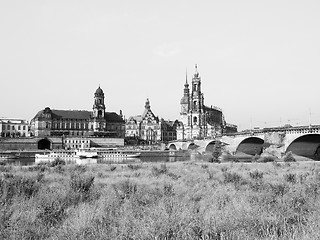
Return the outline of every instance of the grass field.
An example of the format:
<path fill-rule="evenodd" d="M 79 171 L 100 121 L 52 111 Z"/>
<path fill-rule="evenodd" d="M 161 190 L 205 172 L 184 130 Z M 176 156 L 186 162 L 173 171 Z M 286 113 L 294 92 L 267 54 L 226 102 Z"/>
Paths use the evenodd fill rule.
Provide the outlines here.
<path fill-rule="evenodd" d="M 0 239 L 205 239 L 320 239 L 320 162 L 270 163 L 210 163 L 199 161 L 156 163 L 147 163 L 123 165 L 95 165 L 87 166 L 65 165 L 48 166 L 44 165 L 24 167 L 20 166 L 0 166 L 1 173 L 0 226 Z"/>

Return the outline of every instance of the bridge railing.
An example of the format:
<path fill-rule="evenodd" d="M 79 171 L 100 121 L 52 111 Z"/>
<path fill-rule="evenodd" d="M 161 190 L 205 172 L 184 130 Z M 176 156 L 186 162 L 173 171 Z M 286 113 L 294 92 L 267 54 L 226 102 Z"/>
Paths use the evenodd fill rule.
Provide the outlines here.
<path fill-rule="evenodd" d="M 250 136 L 262 134 L 266 133 L 277 132 L 281 132 L 287 134 L 297 134 L 316 133 L 320 133 L 320 125 L 312 125 L 310 126 L 306 126 L 286 127 L 276 127 L 270 128 L 256 129 L 241 131 L 242 132 L 230 133 L 224 134 L 224 136 Z"/>

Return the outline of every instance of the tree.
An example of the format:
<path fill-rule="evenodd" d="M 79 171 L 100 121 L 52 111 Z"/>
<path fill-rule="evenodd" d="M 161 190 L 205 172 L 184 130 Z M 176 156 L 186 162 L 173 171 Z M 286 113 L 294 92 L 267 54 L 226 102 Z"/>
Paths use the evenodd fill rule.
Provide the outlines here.
<path fill-rule="evenodd" d="M 213 149 L 212 158 L 213 156 L 212 161 L 213 162 L 220 162 L 219 157 L 220 157 L 222 153 L 222 149 L 221 142 L 217 140 L 214 145 Z"/>

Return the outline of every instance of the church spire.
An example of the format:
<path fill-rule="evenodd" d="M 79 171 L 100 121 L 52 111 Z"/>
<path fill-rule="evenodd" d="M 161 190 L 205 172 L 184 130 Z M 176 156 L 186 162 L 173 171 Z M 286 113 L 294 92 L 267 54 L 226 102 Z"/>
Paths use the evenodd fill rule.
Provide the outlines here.
<path fill-rule="evenodd" d="M 150 102 L 148 97 L 145 104 L 145 109 L 150 110 Z"/>
<path fill-rule="evenodd" d="M 194 77 L 198 78 L 199 76 L 197 64 L 195 64 L 195 72 Z"/>
<path fill-rule="evenodd" d="M 186 87 L 184 88 L 188 88 L 189 86 L 187 76 L 187 68 L 186 71 L 186 81 L 184 86 Z"/>

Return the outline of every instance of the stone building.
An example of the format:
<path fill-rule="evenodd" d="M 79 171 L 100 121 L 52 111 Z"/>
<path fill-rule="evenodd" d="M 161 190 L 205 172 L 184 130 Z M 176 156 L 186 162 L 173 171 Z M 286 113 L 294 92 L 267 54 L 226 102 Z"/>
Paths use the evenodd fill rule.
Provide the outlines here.
<path fill-rule="evenodd" d="M 161 119 L 161 140 L 166 143 L 170 141 L 177 140 L 177 126 L 179 125 L 179 121 L 177 120 L 173 121 Z"/>
<path fill-rule="evenodd" d="M 180 116 L 180 122 L 177 127 L 177 140 L 194 139 L 213 138 L 227 131 L 237 131 L 237 127 L 234 125 L 226 124 L 223 112 L 220 108 L 211 106 L 210 108 L 204 104 L 204 95 L 201 90 L 201 78 L 198 72 L 196 64 L 195 68 L 195 72 L 193 76 L 191 85 L 191 89 L 189 89 L 189 85 L 186 76 L 186 82 L 184 86 L 184 94 L 180 102 L 181 107 Z"/>
<path fill-rule="evenodd" d="M 125 132 L 125 123 L 122 117 L 122 111 L 119 115 L 114 112 L 106 112 L 106 107 L 104 101 L 104 91 L 99 87 L 94 94 L 94 101 L 92 111 L 80 110 L 54 110 L 47 107 L 37 113 L 30 123 L 32 136 L 38 136 L 42 137 L 47 136 L 66 136 L 87 137 L 91 136 L 102 137 L 109 137 L 124 138 Z"/>
<path fill-rule="evenodd" d="M 139 142 L 143 141 L 148 144 L 152 144 L 160 142 L 166 142 L 178 139 L 177 138 L 176 126 L 180 123 L 177 121 L 172 121 L 161 119 L 161 120 L 156 116 L 154 114 L 151 109 L 149 100 L 148 98 L 145 104 L 145 109 L 142 115 L 133 116 L 128 118 L 126 122 L 126 137 L 128 141 L 135 139 Z"/>
<path fill-rule="evenodd" d="M 143 140 L 148 144 L 153 144 L 158 142 L 161 141 L 161 122 L 160 122 L 158 117 L 153 114 L 155 113 L 152 112 L 149 99 L 148 98 L 145 104 L 145 108 L 143 114 L 137 116 L 129 117 L 126 123 L 126 137 L 138 137 L 138 138 Z"/>
<path fill-rule="evenodd" d="M 4 118 L 0 118 L 0 136 L 3 137 L 26 137 L 30 134 L 28 132 L 29 128 L 29 122 L 23 119 L 16 119 Z"/>

